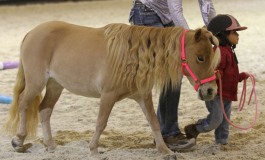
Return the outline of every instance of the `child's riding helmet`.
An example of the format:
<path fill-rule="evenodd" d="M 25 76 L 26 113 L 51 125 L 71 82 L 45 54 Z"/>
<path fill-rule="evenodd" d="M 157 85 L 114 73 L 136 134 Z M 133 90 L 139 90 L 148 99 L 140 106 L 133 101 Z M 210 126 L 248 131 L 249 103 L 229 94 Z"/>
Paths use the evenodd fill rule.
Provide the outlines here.
<path fill-rule="evenodd" d="M 209 23 L 207 27 L 208 30 L 210 31 L 215 35 L 223 31 L 229 31 L 233 30 L 238 31 L 247 29 L 247 27 L 241 26 L 240 25 L 238 21 L 232 16 L 227 14 L 220 14 L 216 16 L 209 22 Z"/>

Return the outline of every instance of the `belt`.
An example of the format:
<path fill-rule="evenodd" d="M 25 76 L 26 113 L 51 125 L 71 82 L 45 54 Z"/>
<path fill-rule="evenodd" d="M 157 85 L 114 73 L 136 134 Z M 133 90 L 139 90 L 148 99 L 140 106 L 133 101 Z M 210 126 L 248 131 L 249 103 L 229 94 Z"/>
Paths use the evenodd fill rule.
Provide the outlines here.
<path fill-rule="evenodd" d="M 135 0 L 134 3 L 137 4 L 144 4 L 139 0 Z"/>
<path fill-rule="evenodd" d="M 134 0 L 133 3 L 134 1 L 134 5 L 138 5 L 140 7 L 141 6 L 142 8 L 142 5 L 145 9 L 146 12 L 147 10 L 150 11 L 155 11 L 151 8 L 150 8 L 144 4 L 139 0 Z"/>

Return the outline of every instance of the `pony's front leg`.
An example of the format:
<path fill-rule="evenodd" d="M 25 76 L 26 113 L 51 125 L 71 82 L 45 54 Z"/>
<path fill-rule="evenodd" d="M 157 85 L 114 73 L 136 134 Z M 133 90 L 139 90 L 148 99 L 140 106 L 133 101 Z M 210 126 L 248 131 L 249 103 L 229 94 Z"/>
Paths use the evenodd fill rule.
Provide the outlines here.
<path fill-rule="evenodd" d="M 155 113 L 153 105 L 152 97 L 152 93 L 150 93 L 148 94 L 139 96 L 134 98 L 139 104 L 147 119 L 151 127 L 156 144 L 156 147 L 160 153 L 165 154 L 174 154 L 166 145 L 163 139 L 161 134 L 159 122 Z"/>
<path fill-rule="evenodd" d="M 91 156 L 95 156 L 99 154 L 98 151 L 98 143 L 100 136 L 107 125 L 107 122 L 111 111 L 114 105 L 117 100 L 116 99 L 115 93 L 111 92 L 112 93 L 105 93 L 101 95 L 99 111 L 97 119 L 96 128 L 95 132 L 91 140 L 89 145 L 90 151 Z"/>

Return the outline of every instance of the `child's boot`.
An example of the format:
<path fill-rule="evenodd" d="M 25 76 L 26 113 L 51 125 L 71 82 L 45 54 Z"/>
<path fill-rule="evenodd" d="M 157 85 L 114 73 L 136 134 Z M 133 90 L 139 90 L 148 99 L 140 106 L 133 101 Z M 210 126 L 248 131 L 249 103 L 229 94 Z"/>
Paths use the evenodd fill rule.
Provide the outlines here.
<path fill-rule="evenodd" d="M 184 129 L 187 139 L 195 138 L 196 139 L 199 133 L 196 128 L 196 124 L 190 124 L 186 126 L 185 125 Z"/>

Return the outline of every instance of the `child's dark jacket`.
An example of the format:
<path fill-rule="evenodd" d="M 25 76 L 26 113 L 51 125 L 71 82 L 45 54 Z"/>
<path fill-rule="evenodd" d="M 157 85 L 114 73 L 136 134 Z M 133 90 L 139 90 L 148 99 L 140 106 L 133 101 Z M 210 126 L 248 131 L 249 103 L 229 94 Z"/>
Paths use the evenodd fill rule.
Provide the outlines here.
<path fill-rule="evenodd" d="M 225 100 L 235 101 L 237 100 L 238 84 L 238 83 L 247 78 L 247 77 L 246 73 L 243 72 L 239 74 L 238 64 L 237 63 L 236 56 L 233 52 L 231 46 L 225 45 L 227 46 L 219 46 L 221 55 L 221 60 L 219 65 L 217 69 L 220 71 L 222 82 L 222 95 Z M 218 90 L 218 94 L 220 93 L 219 91 L 220 87 L 219 84 L 219 80 L 217 80 Z"/>

